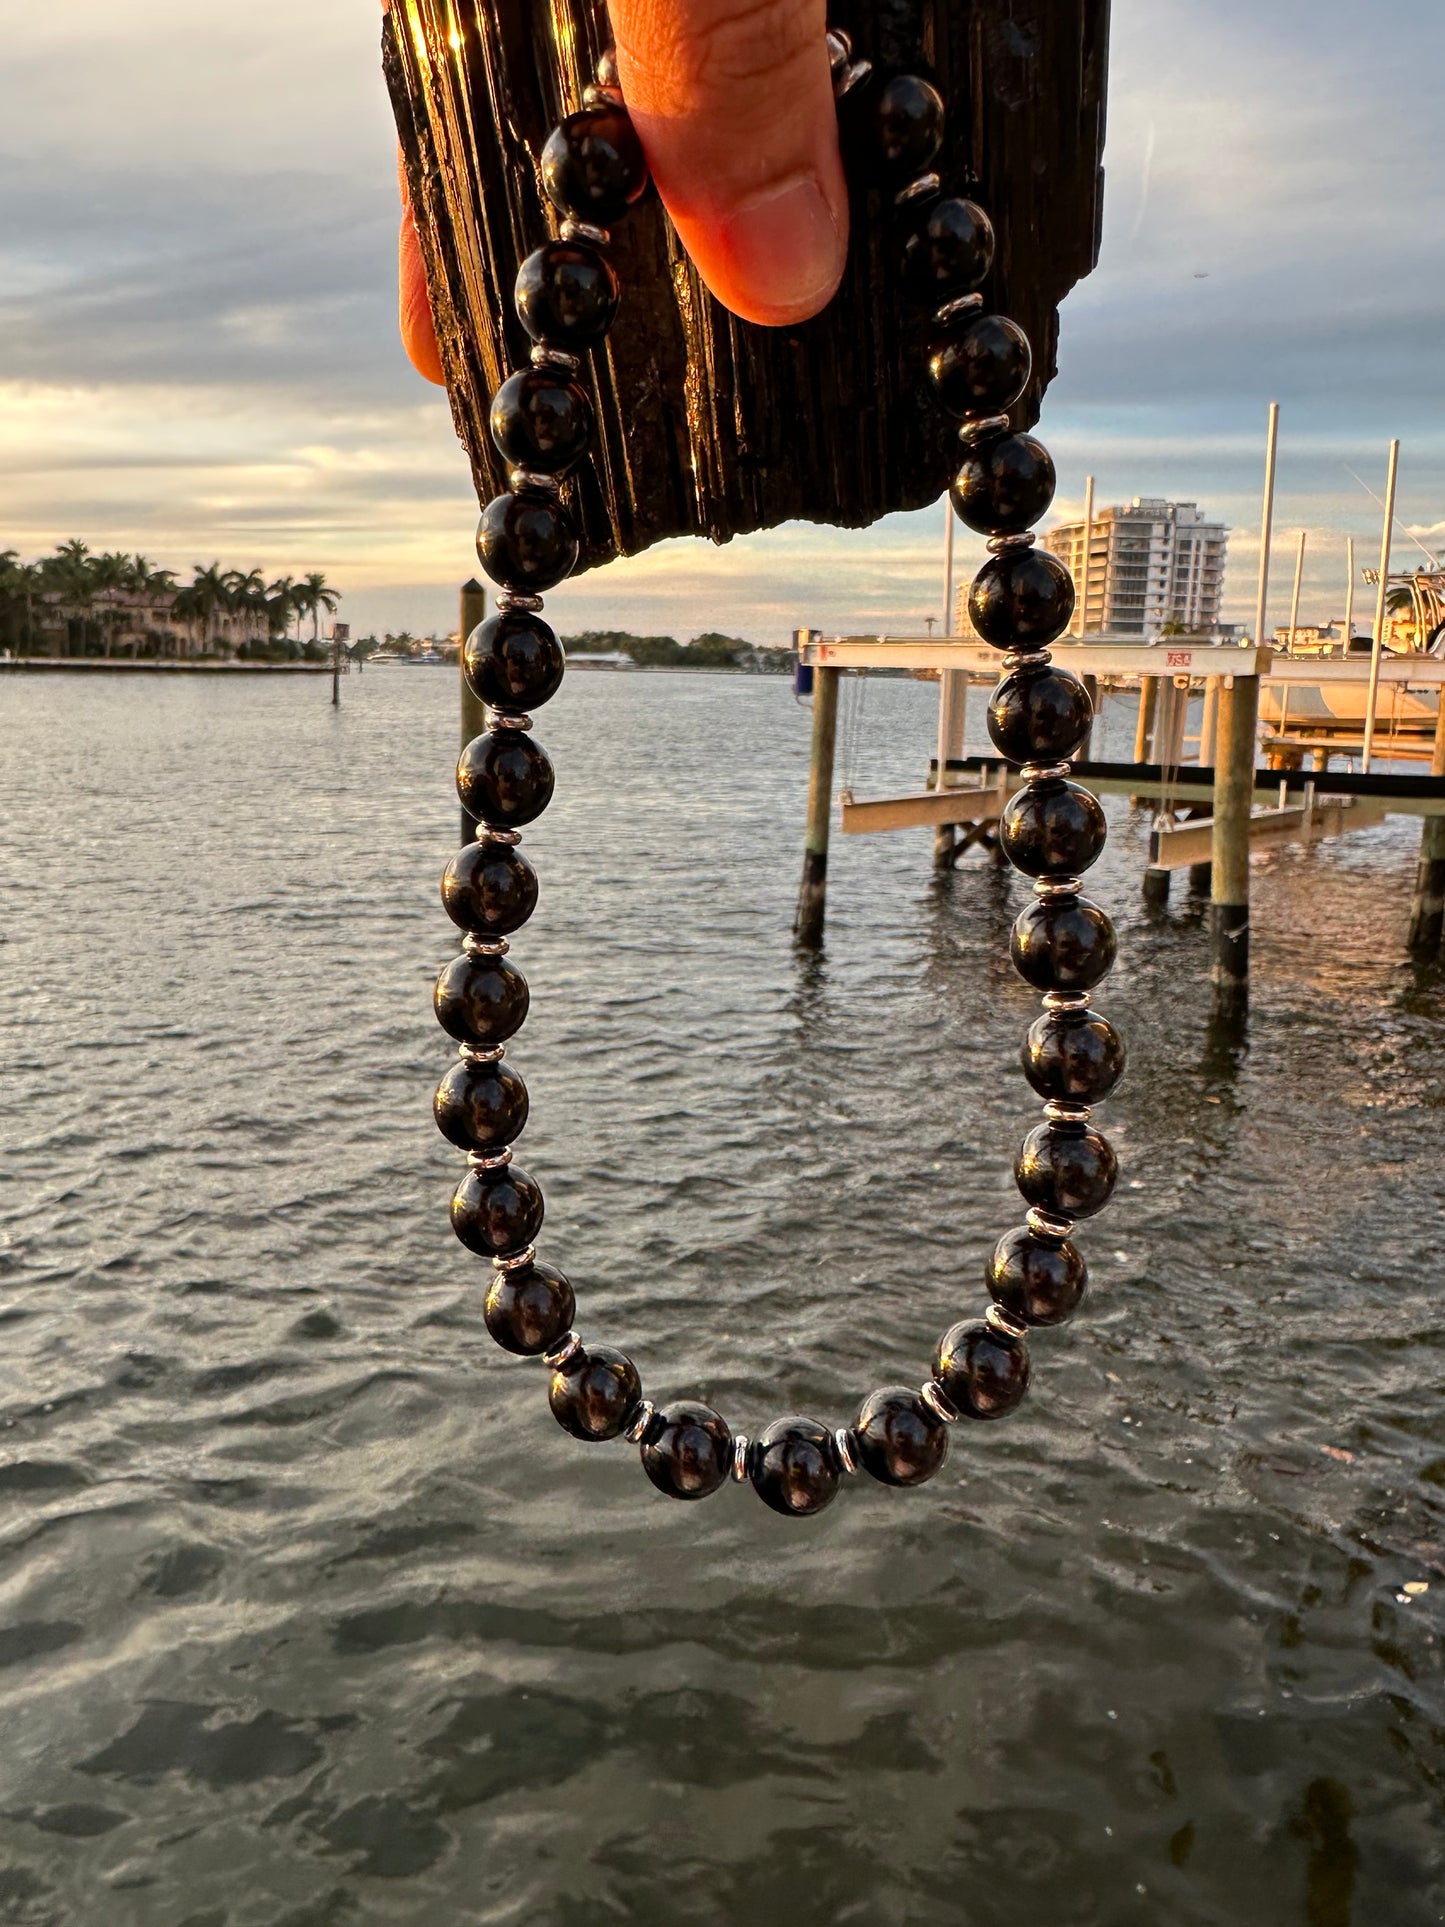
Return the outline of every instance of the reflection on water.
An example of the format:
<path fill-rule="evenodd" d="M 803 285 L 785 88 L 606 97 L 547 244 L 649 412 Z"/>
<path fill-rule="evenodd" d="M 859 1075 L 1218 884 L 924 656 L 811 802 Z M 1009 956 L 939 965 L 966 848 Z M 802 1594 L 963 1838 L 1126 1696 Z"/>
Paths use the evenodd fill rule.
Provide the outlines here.
<path fill-rule="evenodd" d="M 427 1097 L 448 1050 L 429 1013 L 429 978 L 451 943 L 434 891 L 453 823 L 454 684 L 442 673 L 374 670 L 331 712 L 320 687 L 7 680 L 0 692 L 5 771 L 3 1181 L 5 1393 L 0 1921 L 146 1927 L 349 1927 L 393 1922 L 914 1927 L 921 1918 L 1097 1927 L 1420 1927 L 1444 1919 L 1442 1693 L 1441 981 L 1400 962 L 1417 832 L 1402 820 L 1257 870 L 1255 1003 L 1247 1039 L 1213 1034 L 1197 905 L 1146 921 L 1138 895 L 1142 825 L 1118 807 L 1098 892 L 1119 915 L 1124 954 L 1100 1002 L 1128 1027 L 1134 1067 L 1108 1113 L 1126 1165 L 1115 1207 L 1086 1234 L 1096 1289 L 1077 1324 L 1037 1342 L 1034 1391 L 1016 1419 L 959 1437 L 943 1477 L 917 1494 L 852 1485 L 819 1521 L 789 1525 L 734 1488 L 695 1508 L 655 1496 L 625 1446 L 578 1448 L 547 1416 L 539 1368 L 501 1357 L 480 1325 L 477 1264 L 451 1240 L 444 1205 L 455 1158 L 432 1130 Z M 558 802 L 532 836 L 543 905 L 516 947 L 534 1010 L 513 1054 L 533 1093 L 523 1159 L 548 1190 L 546 1244 L 578 1285 L 583 1330 L 631 1349 L 654 1396 L 705 1395 L 747 1429 L 788 1408 L 842 1421 L 870 1384 L 921 1373 L 938 1332 L 979 1306 L 982 1256 L 1017 1214 L 1008 1155 L 1031 1110 L 1015 1054 L 1033 1004 L 1005 958 L 1020 885 L 982 865 L 935 877 L 925 835 L 847 840 L 835 851 L 828 953 L 800 962 L 791 949 L 808 727 L 780 680 L 576 675 L 538 728 L 559 767 Z M 858 788 L 915 782 L 933 737 L 927 688 L 885 683 L 870 692 Z"/>

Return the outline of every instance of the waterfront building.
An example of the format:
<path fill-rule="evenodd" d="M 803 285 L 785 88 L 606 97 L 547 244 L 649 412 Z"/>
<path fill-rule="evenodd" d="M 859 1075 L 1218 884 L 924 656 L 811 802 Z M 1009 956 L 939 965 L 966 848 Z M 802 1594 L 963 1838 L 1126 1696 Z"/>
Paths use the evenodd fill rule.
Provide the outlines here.
<path fill-rule="evenodd" d="M 1132 504 L 1102 508 L 1095 513 L 1092 528 L 1087 610 L 1076 616 L 1073 632 L 1156 638 L 1164 632 L 1211 636 L 1219 632 L 1228 528 L 1208 520 L 1195 502 L 1173 503 L 1160 498 L 1135 498 Z M 1044 535 L 1044 546 L 1068 565 L 1082 594 L 1086 527 L 1082 520 L 1058 526 Z"/>

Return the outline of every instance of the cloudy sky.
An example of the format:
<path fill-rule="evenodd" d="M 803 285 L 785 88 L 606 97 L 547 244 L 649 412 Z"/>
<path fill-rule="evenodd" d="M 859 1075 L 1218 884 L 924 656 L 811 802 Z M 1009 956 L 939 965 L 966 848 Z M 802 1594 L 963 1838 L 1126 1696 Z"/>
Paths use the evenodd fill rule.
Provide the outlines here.
<path fill-rule="evenodd" d="M 470 481 L 441 398 L 412 375 L 395 341 L 395 190 L 388 106 L 378 77 L 375 0 L 67 0 L 10 11 L 0 101 L 0 546 L 38 554 L 71 534 L 183 568 L 213 559 L 281 574 L 321 568 L 344 589 L 353 629 L 452 626 L 456 583 L 473 569 Z M 1060 510 L 1078 510 L 1090 470 L 1104 502 L 1149 493 L 1196 500 L 1234 527 L 1227 613 L 1252 615 L 1264 412 L 1273 397 L 1285 411 L 1274 619 L 1285 619 L 1295 531 L 1310 529 L 1306 617 L 1340 611 L 1347 532 L 1377 546 L 1380 515 L 1360 481 L 1381 493 L 1389 436 L 1404 440 L 1400 519 L 1428 543 L 1445 545 L 1445 110 L 1445 9 L 1438 0 L 1116 0 L 1104 262 L 1065 308 L 1061 368 L 1042 427 L 1060 467 Z M 566 624 L 689 634 L 712 627 L 777 642 L 802 621 L 825 629 L 911 627 L 940 607 L 941 508 L 857 535 L 793 526 L 722 549 L 681 543 L 581 580 L 554 598 Z"/>

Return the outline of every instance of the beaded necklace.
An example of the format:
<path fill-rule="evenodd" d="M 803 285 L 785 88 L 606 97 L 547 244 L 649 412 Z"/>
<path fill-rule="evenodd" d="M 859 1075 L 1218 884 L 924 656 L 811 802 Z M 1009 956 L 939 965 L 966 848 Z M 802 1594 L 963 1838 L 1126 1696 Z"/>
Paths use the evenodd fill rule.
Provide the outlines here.
<path fill-rule="evenodd" d="M 654 1406 L 630 1357 L 577 1335 L 572 1284 L 535 1250 L 544 1215 L 543 1193 L 509 1148 L 528 1118 L 528 1091 L 504 1051 L 528 1014 L 529 987 L 506 953 L 538 901 L 537 874 L 519 848 L 521 830 L 548 806 L 556 781 L 529 714 L 558 691 L 564 650 L 541 616 L 542 596 L 576 566 L 579 538 L 560 496 L 560 479 L 585 457 L 593 435 L 593 405 L 579 378 L 583 356 L 603 342 L 620 305 L 607 231 L 645 192 L 648 172 L 607 53 L 579 111 L 555 128 L 541 156 L 543 188 L 562 218 L 558 235 L 523 261 L 516 284 L 516 312 L 534 343 L 530 365 L 508 378 L 491 403 L 490 431 L 509 468 L 509 490 L 486 504 L 477 532 L 478 557 L 499 588 L 496 613 L 465 638 L 464 670 L 490 725 L 461 752 L 456 787 L 477 831 L 445 870 L 441 897 L 465 941 L 436 983 L 435 1013 L 460 1050 L 433 1101 L 438 1128 L 469 1157 L 449 1209 L 457 1238 L 494 1267 L 483 1311 L 488 1332 L 509 1353 L 545 1360 L 552 1413 L 575 1439 L 633 1441 L 649 1480 L 673 1498 L 703 1499 L 732 1476 L 788 1517 L 819 1512 L 860 1469 L 888 1486 L 916 1486 L 939 1472 L 958 1422 L 999 1419 L 1019 1406 L 1030 1381 L 1029 1330 L 1063 1324 L 1081 1303 L 1089 1274 L 1070 1232 L 1110 1199 L 1118 1163 L 1089 1108 L 1110 1094 L 1125 1068 L 1122 1037 L 1088 1000 L 1115 960 L 1116 938 L 1106 913 L 1081 893 L 1081 874 L 1101 855 L 1107 830 L 1100 802 L 1070 776 L 1093 720 L 1090 698 L 1079 678 L 1052 663 L 1047 645 L 1065 633 L 1076 603 L 1070 574 L 1029 532 L 1054 499 L 1055 467 L 1042 443 L 1009 423 L 1032 373 L 1032 347 L 1014 321 L 985 311 L 982 294 L 996 248 L 990 218 L 973 200 L 946 195 L 932 166 L 943 141 L 945 102 L 927 78 L 878 74 L 836 30 L 827 37 L 846 145 L 895 196 L 904 288 L 932 311 L 938 334 L 927 372 L 941 404 L 961 420 L 962 464 L 950 490 L 955 511 L 991 552 L 968 597 L 976 633 L 1007 653 L 987 714 L 990 739 L 1023 780 L 1001 816 L 1001 847 L 1035 888 L 1010 937 L 1013 963 L 1044 1003 L 1021 1048 L 1024 1076 L 1046 1105 L 1013 1165 L 1027 1220 L 1001 1237 L 985 1267 L 989 1309 L 941 1336 L 923 1387 L 888 1385 L 868 1394 L 848 1427 L 783 1416 L 750 1439 L 697 1400 Z"/>

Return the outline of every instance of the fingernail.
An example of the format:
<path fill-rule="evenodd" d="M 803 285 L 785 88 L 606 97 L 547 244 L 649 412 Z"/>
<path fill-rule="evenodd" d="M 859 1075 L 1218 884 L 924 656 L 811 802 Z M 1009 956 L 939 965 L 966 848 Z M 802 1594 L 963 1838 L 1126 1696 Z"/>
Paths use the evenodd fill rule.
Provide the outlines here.
<path fill-rule="evenodd" d="M 837 223 L 817 176 L 806 173 L 760 191 L 737 205 L 721 224 L 718 239 L 739 293 L 746 293 L 755 309 L 775 315 L 779 321 L 802 319 L 820 309 L 836 289 L 844 264 L 844 247 Z"/>

